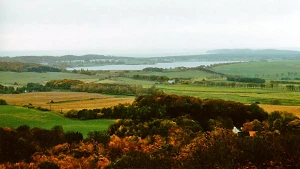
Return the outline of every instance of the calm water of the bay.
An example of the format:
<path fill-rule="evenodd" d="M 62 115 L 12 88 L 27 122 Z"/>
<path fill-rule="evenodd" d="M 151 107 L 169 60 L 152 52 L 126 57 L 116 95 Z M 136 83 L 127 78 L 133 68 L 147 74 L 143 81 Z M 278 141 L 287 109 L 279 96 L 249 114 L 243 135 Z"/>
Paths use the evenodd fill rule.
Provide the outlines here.
<path fill-rule="evenodd" d="M 181 62 L 163 63 L 151 64 L 133 65 L 107 65 L 101 66 L 83 67 L 79 67 L 67 68 L 67 70 L 74 70 L 74 69 L 78 70 L 82 69 L 87 70 L 141 70 L 148 67 L 167 68 L 186 67 L 195 67 L 202 66 L 200 65 L 206 66 L 214 64 L 225 63 L 236 62 L 234 61 L 210 61 L 206 62 Z"/>

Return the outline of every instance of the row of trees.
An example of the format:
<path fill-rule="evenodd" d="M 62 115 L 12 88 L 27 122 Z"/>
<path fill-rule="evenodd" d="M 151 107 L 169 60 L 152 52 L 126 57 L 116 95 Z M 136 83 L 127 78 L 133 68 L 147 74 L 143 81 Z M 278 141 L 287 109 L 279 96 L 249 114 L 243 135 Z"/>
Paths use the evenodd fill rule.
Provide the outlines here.
<path fill-rule="evenodd" d="M 240 82 L 255 83 L 265 83 L 265 79 L 259 78 L 242 77 L 238 76 L 227 76 L 227 80 L 230 81 Z"/>
<path fill-rule="evenodd" d="M 16 93 L 16 91 L 14 87 L 10 86 L 4 86 L 0 84 L 0 92 L 1 94 L 5 94 Z"/>
<path fill-rule="evenodd" d="M 95 75 L 96 73 L 93 71 L 86 70 L 82 69 L 78 70 L 75 69 L 70 72 L 74 73 L 83 74 L 91 76 L 91 75 Z"/>
<path fill-rule="evenodd" d="M 28 92 L 42 92 L 51 91 L 51 88 L 47 86 L 44 86 L 38 83 L 28 83 L 26 87 L 21 88 L 17 88 L 20 90 L 24 89 L 24 91 L 26 90 Z"/>
<path fill-rule="evenodd" d="M 33 92 L 43 92 L 50 91 L 53 89 L 61 89 L 74 91 L 79 92 L 101 93 L 119 95 L 137 95 L 135 96 L 146 94 L 151 94 L 162 93 L 162 91 L 161 91 L 155 87 L 155 85 L 149 88 L 144 88 L 140 85 L 130 85 L 110 84 L 88 83 L 84 83 L 83 81 L 77 80 L 63 79 L 65 80 L 53 80 L 48 82 L 44 85 L 42 85 L 38 83 L 29 83 L 25 86 L 23 87 L 19 87 L 15 88 L 11 86 L 4 86 L 0 84 L 0 93 L 7 94 L 13 93 L 18 94 L 16 93 Z"/>
<path fill-rule="evenodd" d="M 84 84 L 84 82 L 79 80 L 67 79 L 63 79 L 65 80 L 52 80 L 47 82 L 45 86 L 50 88 L 57 89 L 65 89 L 70 90 L 72 86 L 75 86 L 80 84 Z"/>
<path fill-rule="evenodd" d="M 154 86 L 150 88 L 143 88 L 142 86 L 138 85 L 131 85 L 111 84 L 90 83 L 84 83 L 83 81 L 77 80 L 63 79 L 65 80 L 54 80 L 47 82 L 45 86 L 50 88 L 57 89 L 65 89 L 78 92 L 102 93 L 108 94 L 123 95 L 133 95 L 152 94 L 162 92 L 159 90 Z"/>
<path fill-rule="evenodd" d="M 150 72 L 162 72 L 166 69 L 162 68 L 152 67 L 146 67 L 148 68 L 144 68 L 143 71 Z"/>
<path fill-rule="evenodd" d="M 144 88 L 140 85 L 132 85 L 110 84 L 90 83 L 83 83 L 85 84 L 81 84 L 74 86 L 71 87 L 71 91 L 81 92 L 100 93 L 108 94 L 121 95 L 128 95 L 137 96 L 145 94 L 149 94 L 162 93 L 162 91 L 156 88 L 154 84 L 151 88 Z"/>
<path fill-rule="evenodd" d="M 286 85 L 285 88 L 286 90 L 291 91 L 300 91 L 300 84 L 299 86 L 291 85 Z"/>
<path fill-rule="evenodd" d="M 162 76 L 150 75 L 133 75 L 132 78 L 135 79 L 142 80 L 140 79 L 145 80 L 156 81 L 161 82 L 165 82 L 169 80 L 170 79 L 166 76 Z"/>
<path fill-rule="evenodd" d="M 275 80 L 270 81 L 270 83 L 279 84 L 300 84 L 300 82 L 298 81 L 287 81 L 288 79 L 284 80 L 277 81 Z"/>
<path fill-rule="evenodd" d="M 52 89 L 50 87 L 44 86 L 38 83 L 28 83 L 26 86 L 14 88 L 13 86 L 4 86 L 0 84 L 0 93 L 3 94 L 17 94 L 27 92 L 42 92 L 51 91 Z"/>
<path fill-rule="evenodd" d="M 279 90 L 296 91 L 300 91 L 300 85 L 281 85 L 278 83 L 271 83 L 273 82 L 267 84 L 253 83 L 245 83 L 229 82 L 225 82 L 207 81 L 204 80 L 200 81 L 194 81 L 194 85 L 204 86 L 213 87 L 222 87 L 239 88 L 248 88 L 265 89 L 274 89 Z"/>
<path fill-rule="evenodd" d="M 194 81 L 194 83 L 193 84 L 202 86 L 219 87 L 227 87 L 236 88 L 234 87 L 241 88 L 261 88 L 261 89 L 266 88 L 270 88 L 272 89 L 277 88 L 280 86 L 277 84 L 272 84 L 272 83 L 265 85 L 267 84 L 251 83 L 245 83 L 229 82 L 225 82 L 209 81 L 203 80 L 201 81 Z"/>

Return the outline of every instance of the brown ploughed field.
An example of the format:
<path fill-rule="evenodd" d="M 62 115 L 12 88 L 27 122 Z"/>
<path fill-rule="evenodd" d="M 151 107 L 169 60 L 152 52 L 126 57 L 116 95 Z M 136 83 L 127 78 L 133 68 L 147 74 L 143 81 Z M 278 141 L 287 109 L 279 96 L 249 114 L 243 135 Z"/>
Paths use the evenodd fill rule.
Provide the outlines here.
<path fill-rule="evenodd" d="M 0 95 L 0 99 L 4 99 L 10 105 L 22 106 L 32 104 L 36 108 L 40 107 L 43 108 L 51 109 L 51 111 L 60 112 L 66 112 L 73 109 L 75 110 L 88 109 L 92 109 L 108 107 L 114 106 L 120 103 L 131 103 L 134 101 L 134 97 L 116 97 L 107 95 L 91 93 L 77 92 L 38 92 L 34 93 L 10 94 L 4 94 Z M 54 101 L 51 103 L 49 102 Z"/>

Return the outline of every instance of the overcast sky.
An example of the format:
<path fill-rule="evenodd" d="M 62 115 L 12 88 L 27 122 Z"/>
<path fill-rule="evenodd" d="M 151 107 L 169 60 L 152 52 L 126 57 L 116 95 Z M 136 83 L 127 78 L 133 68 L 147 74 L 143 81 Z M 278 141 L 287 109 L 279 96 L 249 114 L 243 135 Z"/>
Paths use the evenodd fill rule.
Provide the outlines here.
<path fill-rule="evenodd" d="M 119 55 L 158 54 L 195 54 L 207 49 L 226 48 L 256 48 L 300 49 L 300 0 L 84 0 L 0 0 L 0 51 L 67 51 L 73 54 L 80 52 Z"/>

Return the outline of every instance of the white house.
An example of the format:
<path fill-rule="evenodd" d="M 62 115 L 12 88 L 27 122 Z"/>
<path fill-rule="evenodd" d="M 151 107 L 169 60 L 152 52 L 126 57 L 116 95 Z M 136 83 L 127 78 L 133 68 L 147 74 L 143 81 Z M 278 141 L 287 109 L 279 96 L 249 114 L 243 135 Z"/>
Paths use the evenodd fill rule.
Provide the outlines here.
<path fill-rule="evenodd" d="M 175 84 L 175 80 L 168 80 L 168 83 L 171 84 Z"/>

